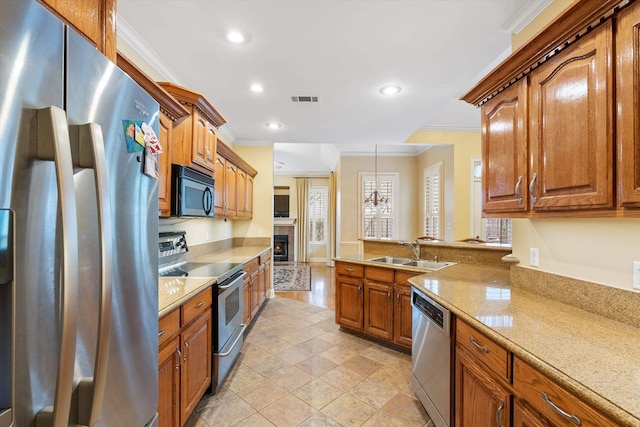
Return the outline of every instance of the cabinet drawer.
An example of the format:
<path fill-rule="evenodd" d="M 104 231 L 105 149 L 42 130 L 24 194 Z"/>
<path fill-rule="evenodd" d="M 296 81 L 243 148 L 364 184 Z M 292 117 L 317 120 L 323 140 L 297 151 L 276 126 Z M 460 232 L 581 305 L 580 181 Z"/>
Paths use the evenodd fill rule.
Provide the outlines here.
<path fill-rule="evenodd" d="M 182 326 L 186 325 L 195 318 L 210 307 L 212 302 L 212 292 L 211 287 L 196 296 L 190 299 L 189 301 L 182 305 Z"/>
<path fill-rule="evenodd" d="M 248 274 L 246 275 L 250 275 L 253 273 L 258 269 L 259 265 L 259 259 L 260 258 L 256 257 L 243 264 L 243 270 Z"/>
<path fill-rule="evenodd" d="M 158 343 L 160 348 L 170 338 L 178 333 L 180 329 L 180 311 L 181 310 L 177 309 L 159 319 L 158 328 Z"/>
<path fill-rule="evenodd" d="M 417 276 L 418 274 L 419 273 L 402 271 L 397 271 L 395 272 L 395 276 L 396 284 L 398 285 L 410 287 L 411 285 L 408 280 L 413 277 Z"/>
<path fill-rule="evenodd" d="M 548 419 L 552 421 L 554 425 L 569 426 L 580 425 L 584 427 L 605 427 L 617 425 L 546 376 L 518 358 L 514 358 L 513 386 L 517 394 Z"/>
<path fill-rule="evenodd" d="M 267 251 L 267 252 L 259 256 L 259 264 L 264 264 L 271 259 L 271 251 Z"/>
<path fill-rule="evenodd" d="M 509 378 L 508 362 L 509 358 L 508 352 L 485 335 L 463 322 L 457 319 L 456 324 L 456 338 L 457 344 L 467 349 L 469 353 L 474 355 L 477 360 L 481 361 L 491 370 L 501 377 L 505 379 Z"/>
<path fill-rule="evenodd" d="M 394 283 L 395 272 L 393 269 L 374 267 L 369 267 L 367 266 L 365 270 L 365 278 L 379 282 L 390 283 Z"/>
<path fill-rule="evenodd" d="M 344 263 L 336 263 L 336 272 L 338 275 L 342 275 L 356 277 L 360 278 L 364 277 L 364 266 L 358 264 Z"/>

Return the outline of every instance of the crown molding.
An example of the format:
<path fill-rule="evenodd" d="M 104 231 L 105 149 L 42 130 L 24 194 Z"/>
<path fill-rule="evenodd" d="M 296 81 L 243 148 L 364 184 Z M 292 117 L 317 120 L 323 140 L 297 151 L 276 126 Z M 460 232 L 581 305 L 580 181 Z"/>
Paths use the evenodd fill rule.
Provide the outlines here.
<path fill-rule="evenodd" d="M 513 34 L 518 34 L 542 12 L 546 8 L 552 3 L 552 0 L 530 0 L 521 7 L 508 21 L 503 24 L 500 31 L 504 33 Z"/>
<path fill-rule="evenodd" d="M 142 58 L 152 67 L 168 81 L 171 81 L 181 85 L 185 85 L 185 83 L 149 44 L 117 13 L 117 36 L 128 45 Z"/>

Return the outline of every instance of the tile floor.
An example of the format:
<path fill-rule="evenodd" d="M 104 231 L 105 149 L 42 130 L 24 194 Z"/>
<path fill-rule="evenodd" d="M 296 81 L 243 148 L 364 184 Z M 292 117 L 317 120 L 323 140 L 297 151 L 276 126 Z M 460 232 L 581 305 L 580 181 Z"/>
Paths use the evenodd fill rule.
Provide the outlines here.
<path fill-rule="evenodd" d="M 205 395 L 185 427 L 260 426 L 385 426 L 425 426 L 430 421 L 427 414 L 413 393 L 410 382 L 411 358 L 407 355 L 340 331 L 335 323 L 333 310 L 289 299 L 277 297 L 268 301 L 246 338 L 241 356 L 216 395 Z"/>

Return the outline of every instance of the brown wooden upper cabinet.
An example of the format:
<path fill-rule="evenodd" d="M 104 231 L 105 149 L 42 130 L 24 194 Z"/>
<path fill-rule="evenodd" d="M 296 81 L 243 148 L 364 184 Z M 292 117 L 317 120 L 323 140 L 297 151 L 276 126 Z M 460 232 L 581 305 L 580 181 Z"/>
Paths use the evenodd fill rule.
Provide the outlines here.
<path fill-rule="evenodd" d="M 611 66 L 613 57 L 612 21 L 609 20 L 542 64 L 531 73 L 530 100 L 530 151 L 529 196 L 532 210 L 613 208 L 613 70 Z"/>
<path fill-rule="evenodd" d="M 495 217 L 579 216 L 583 217 L 637 215 L 640 211 L 631 209 L 640 207 L 640 114 L 638 110 L 639 88 L 640 5 L 619 0 L 575 2 L 526 44 L 515 51 L 461 99 L 482 107 L 483 209 L 487 215 Z"/>
<path fill-rule="evenodd" d="M 482 125 L 483 187 L 484 210 L 488 212 L 523 212 L 528 209 L 527 138 L 527 89 L 526 80 L 524 79 L 504 90 L 482 106 L 481 127 Z"/>
<path fill-rule="evenodd" d="M 52 11 L 82 34 L 101 52 L 108 58 L 115 63 L 117 59 L 116 42 L 116 0 L 38 0 L 46 7 Z"/>
<path fill-rule="evenodd" d="M 257 171 L 225 144 L 219 141 L 217 146 L 217 150 L 214 169 L 215 187 L 214 203 L 215 215 L 229 218 L 244 219 L 251 219 L 253 211 L 253 184 Z"/>
<path fill-rule="evenodd" d="M 621 11 L 617 22 L 616 35 L 617 69 L 616 79 L 617 83 L 617 185 L 618 206 L 640 208 L 640 109 L 638 103 L 640 96 L 640 4 L 636 2 L 628 8 Z"/>
<path fill-rule="evenodd" d="M 172 152 L 172 163 L 187 166 L 207 174 L 212 174 L 215 166 L 217 139 L 216 129 L 227 122 L 224 118 L 207 100 L 202 94 L 169 82 L 158 82 L 161 86 L 189 110 L 191 116 L 176 125 L 173 130 L 173 139 L 175 143 Z"/>

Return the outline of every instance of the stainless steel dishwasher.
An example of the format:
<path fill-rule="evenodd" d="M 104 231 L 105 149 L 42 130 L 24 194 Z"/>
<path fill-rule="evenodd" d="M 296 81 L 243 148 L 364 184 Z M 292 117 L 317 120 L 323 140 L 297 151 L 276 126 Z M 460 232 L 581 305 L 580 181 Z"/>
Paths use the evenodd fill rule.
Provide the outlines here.
<path fill-rule="evenodd" d="M 450 427 L 451 398 L 450 394 L 451 356 L 450 328 L 451 316 L 449 311 L 428 297 L 413 286 L 411 299 L 412 307 L 412 331 L 413 335 L 412 354 L 412 384 L 415 392 L 436 427 Z"/>

